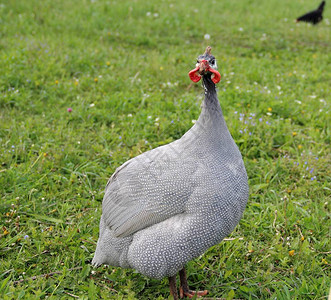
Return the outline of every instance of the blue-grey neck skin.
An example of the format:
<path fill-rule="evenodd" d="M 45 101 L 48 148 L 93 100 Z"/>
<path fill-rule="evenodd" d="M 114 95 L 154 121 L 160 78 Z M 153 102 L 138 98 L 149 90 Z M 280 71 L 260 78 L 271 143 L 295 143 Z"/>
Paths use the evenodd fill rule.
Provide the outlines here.
<path fill-rule="evenodd" d="M 205 91 L 205 97 L 202 103 L 201 108 L 201 112 L 198 120 L 196 124 L 199 127 L 201 127 L 208 131 L 212 128 L 213 132 L 217 132 L 218 130 L 223 131 L 228 131 L 223 115 L 221 107 L 217 96 L 216 87 L 214 83 L 211 79 L 211 74 L 203 75 L 203 84 Z"/>
<path fill-rule="evenodd" d="M 202 111 L 206 109 L 210 109 L 214 110 L 219 111 L 222 113 L 218 98 L 217 96 L 216 87 L 214 83 L 211 79 L 211 76 L 212 75 L 208 74 L 201 77 L 203 77 L 203 84 L 205 92 L 205 98 L 202 104 Z"/>

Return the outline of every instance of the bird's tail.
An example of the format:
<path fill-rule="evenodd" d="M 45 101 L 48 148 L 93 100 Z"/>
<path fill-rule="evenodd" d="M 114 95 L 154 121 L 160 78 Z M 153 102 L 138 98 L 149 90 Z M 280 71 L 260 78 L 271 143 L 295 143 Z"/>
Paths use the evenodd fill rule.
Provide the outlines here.
<path fill-rule="evenodd" d="M 325 1 L 322 1 L 318 8 L 318 10 L 323 11 L 325 5 Z"/>
<path fill-rule="evenodd" d="M 96 257 L 94 256 L 92 261 L 91 264 L 93 267 L 97 267 L 101 265 L 100 261 L 99 263 Z"/>

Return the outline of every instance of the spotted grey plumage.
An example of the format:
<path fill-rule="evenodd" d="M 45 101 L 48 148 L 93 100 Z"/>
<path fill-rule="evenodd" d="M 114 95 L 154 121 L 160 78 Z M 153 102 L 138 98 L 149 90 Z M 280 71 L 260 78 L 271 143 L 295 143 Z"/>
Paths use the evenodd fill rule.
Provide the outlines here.
<path fill-rule="evenodd" d="M 118 168 L 108 181 L 103 199 L 99 238 L 92 264 L 96 266 L 103 264 L 135 269 L 139 272 L 150 277 L 160 279 L 166 276 L 171 277 L 184 267 L 187 262 L 201 255 L 209 248 L 218 243 L 234 229 L 241 217 L 248 198 L 248 186 L 247 177 L 242 157 L 226 125 L 218 99 L 215 86 L 210 73 L 201 71 L 205 91 L 205 96 L 199 118 L 192 128 L 179 139 L 171 143 L 146 152 L 128 161 Z M 203 60 L 215 66 L 216 62 L 209 50 L 198 59 L 198 64 Z"/>

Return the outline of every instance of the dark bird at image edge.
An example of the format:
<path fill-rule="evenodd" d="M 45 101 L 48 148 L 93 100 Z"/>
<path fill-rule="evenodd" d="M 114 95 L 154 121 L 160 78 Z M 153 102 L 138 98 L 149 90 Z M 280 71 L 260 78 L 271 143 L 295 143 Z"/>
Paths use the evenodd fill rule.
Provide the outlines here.
<path fill-rule="evenodd" d="M 307 13 L 297 18 L 296 22 L 300 22 L 301 21 L 311 23 L 314 25 L 315 25 L 321 21 L 322 21 L 323 17 L 324 16 L 322 16 L 325 4 L 325 1 L 322 1 L 318 8 L 315 10 Z"/>

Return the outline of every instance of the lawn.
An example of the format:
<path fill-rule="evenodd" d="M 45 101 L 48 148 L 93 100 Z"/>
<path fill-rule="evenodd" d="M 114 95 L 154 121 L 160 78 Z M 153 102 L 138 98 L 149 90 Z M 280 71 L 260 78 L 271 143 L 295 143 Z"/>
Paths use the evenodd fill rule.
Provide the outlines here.
<path fill-rule="evenodd" d="M 169 299 L 168 279 L 160 281 L 147 278 L 134 271 L 103 266 L 94 270 L 90 265 L 98 236 L 98 226 L 104 189 L 110 175 L 125 161 L 145 151 L 178 139 L 190 128 L 198 117 L 203 93 L 202 84 L 192 84 L 187 74 L 195 66 L 196 58 L 208 45 L 212 45 L 222 78 L 218 86 L 218 95 L 230 131 L 242 153 L 249 178 L 250 198 L 242 220 L 228 239 L 210 249 L 204 255 L 188 263 L 189 285 L 195 289 L 208 289 L 210 298 L 248 299 L 327 299 L 331 278 L 330 164 L 331 12 L 330 3 L 326 3 L 323 21 L 316 26 L 294 22 L 295 18 L 316 7 L 320 3 L 306 0 L 288 1 L 203 1 L 175 0 L 146 1 L 56 0 L 0 1 L 0 299 Z"/>

